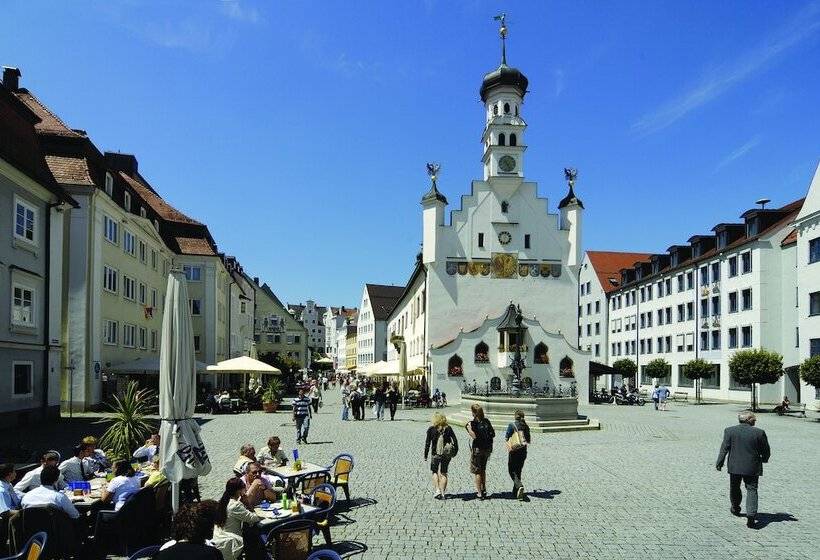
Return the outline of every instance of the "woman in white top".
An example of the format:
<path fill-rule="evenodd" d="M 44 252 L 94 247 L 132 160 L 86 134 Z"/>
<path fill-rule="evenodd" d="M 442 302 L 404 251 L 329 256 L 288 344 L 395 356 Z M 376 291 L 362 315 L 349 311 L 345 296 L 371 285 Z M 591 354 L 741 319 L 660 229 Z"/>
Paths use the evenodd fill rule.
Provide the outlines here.
<path fill-rule="evenodd" d="M 102 493 L 101 500 L 104 503 L 113 503 L 115 511 L 119 511 L 126 501 L 141 488 L 140 477 L 136 476 L 133 469 L 128 461 L 117 461 L 114 466 L 114 473 L 115 477 L 110 481 Z"/>
<path fill-rule="evenodd" d="M 244 484 L 239 478 L 231 478 L 227 482 L 216 513 L 213 540 L 214 545 L 222 554 L 224 560 L 236 560 L 241 557 L 244 550 L 246 559 L 257 556 L 249 551 L 245 551 L 243 536 L 243 524 L 254 526 L 260 521 L 260 517 L 247 509 L 240 499 L 244 489 Z"/>

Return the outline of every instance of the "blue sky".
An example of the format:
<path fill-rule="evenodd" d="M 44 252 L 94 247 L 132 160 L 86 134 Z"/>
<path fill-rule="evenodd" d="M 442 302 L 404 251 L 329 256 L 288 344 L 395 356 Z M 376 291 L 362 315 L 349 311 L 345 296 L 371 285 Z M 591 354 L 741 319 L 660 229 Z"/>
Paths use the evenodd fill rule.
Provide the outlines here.
<path fill-rule="evenodd" d="M 266 2 L 207 0 L 184 2 L 47 2 L 14 0 L 3 4 L 4 33 L 0 37 L 0 63 L 22 68 L 22 82 L 74 127 L 86 129 L 100 149 L 136 153 L 142 172 L 169 202 L 209 226 L 222 251 L 237 255 L 249 273 L 263 277 L 283 299 L 293 303 L 312 298 L 324 304 L 357 306 L 363 282 L 404 284 L 421 241 L 420 197 L 428 188 L 424 162 L 442 162 L 441 189 L 454 207 L 481 171 L 482 109 L 477 92 L 483 75 L 500 61 L 495 13 L 508 12 L 508 62 L 524 71 L 531 81 L 522 116 L 528 121 L 526 171 L 553 210 L 565 191 L 562 170 L 567 165 L 579 168 L 577 192 L 586 205 L 584 246 L 596 250 L 660 251 L 736 217 L 762 196 L 779 205 L 804 196 L 820 154 L 820 1 L 654 2 L 559 1 L 555 2 Z"/>

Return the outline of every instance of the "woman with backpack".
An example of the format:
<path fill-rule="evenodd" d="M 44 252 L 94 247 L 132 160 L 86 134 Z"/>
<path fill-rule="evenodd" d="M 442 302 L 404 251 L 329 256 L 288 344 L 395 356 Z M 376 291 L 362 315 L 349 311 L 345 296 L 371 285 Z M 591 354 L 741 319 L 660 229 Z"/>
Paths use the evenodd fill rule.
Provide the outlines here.
<path fill-rule="evenodd" d="M 525 500 L 525 493 L 521 478 L 522 469 L 527 456 L 527 448 L 531 441 L 530 430 L 524 418 L 525 416 L 523 410 L 516 410 L 513 422 L 509 424 L 506 431 L 505 438 L 509 454 L 508 459 L 508 471 L 513 483 L 512 495 L 521 501 Z"/>
<path fill-rule="evenodd" d="M 448 468 L 450 461 L 458 453 L 458 442 L 454 432 L 447 422 L 446 416 L 437 412 L 432 415 L 431 425 L 427 431 L 424 452 L 424 460 L 427 461 L 428 455 L 433 455 L 430 464 L 434 488 L 434 499 L 446 500 L 446 491 L 448 479 Z"/>
<path fill-rule="evenodd" d="M 483 409 L 480 405 L 474 403 L 471 407 L 473 418 L 465 427 L 472 441 L 471 448 L 470 471 L 475 477 L 475 483 L 478 499 L 487 500 L 486 483 L 486 466 L 492 451 L 495 432 L 489 420 L 485 417 Z"/>

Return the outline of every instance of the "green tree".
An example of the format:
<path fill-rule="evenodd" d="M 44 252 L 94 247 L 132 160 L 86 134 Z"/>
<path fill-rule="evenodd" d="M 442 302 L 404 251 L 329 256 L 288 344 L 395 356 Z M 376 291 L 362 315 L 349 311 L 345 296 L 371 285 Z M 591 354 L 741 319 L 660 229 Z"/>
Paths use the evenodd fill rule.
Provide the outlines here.
<path fill-rule="evenodd" d="M 702 359 L 698 358 L 686 362 L 683 366 L 683 372 L 686 378 L 694 381 L 695 385 L 695 395 L 697 404 L 701 402 L 701 380 L 706 377 L 710 377 L 714 372 L 714 365 Z"/>
<path fill-rule="evenodd" d="M 625 379 L 632 378 L 636 376 L 638 369 L 636 362 L 628 358 L 623 358 L 614 362 L 612 366 L 615 371 Z"/>
<path fill-rule="evenodd" d="M 756 384 L 768 384 L 777 382 L 783 374 L 782 355 L 763 349 L 750 349 L 736 352 L 729 361 L 730 376 L 739 384 L 751 386 L 751 411 L 756 411 L 757 404 L 756 389 Z"/>
<path fill-rule="evenodd" d="M 820 388 L 820 355 L 816 355 L 806 359 L 800 366 L 800 376 L 806 383 L 815 387 L 816 388 Z"/>
<path fill-rule="evenodd" d="M 646 374 L 652 378 L 657 380 L 668 376 L 671 370 L 670 364 L 664 358 L 658 358 L 651 361 L 646 365 L 644 370 Z"/>

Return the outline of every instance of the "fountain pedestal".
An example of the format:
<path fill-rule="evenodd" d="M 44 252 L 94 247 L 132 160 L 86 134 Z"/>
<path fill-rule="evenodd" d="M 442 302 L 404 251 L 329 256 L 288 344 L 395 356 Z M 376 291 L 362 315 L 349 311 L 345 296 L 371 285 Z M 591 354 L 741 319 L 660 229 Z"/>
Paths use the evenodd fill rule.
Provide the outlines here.
<path fill-rule="evenodd" d="M 578 401 L 573 397 L 554 398 L 544 397 L 517 397 L 510 395 L 492 395 L 462 395 L 460 410 L 447 416 L 449 422 L 454 425 L 463 426 L 472 419 L 471 406 L 477 403 L 483 408 L 485 415 L 497 432 L 503 432 L 509 423 L 513 421 L 515 411 L 520 409 L 524 411 L 527 424 L 533 432 L 556 432 L 590 430 L 600 429 L 599 420 L 577 415 Z"/>

